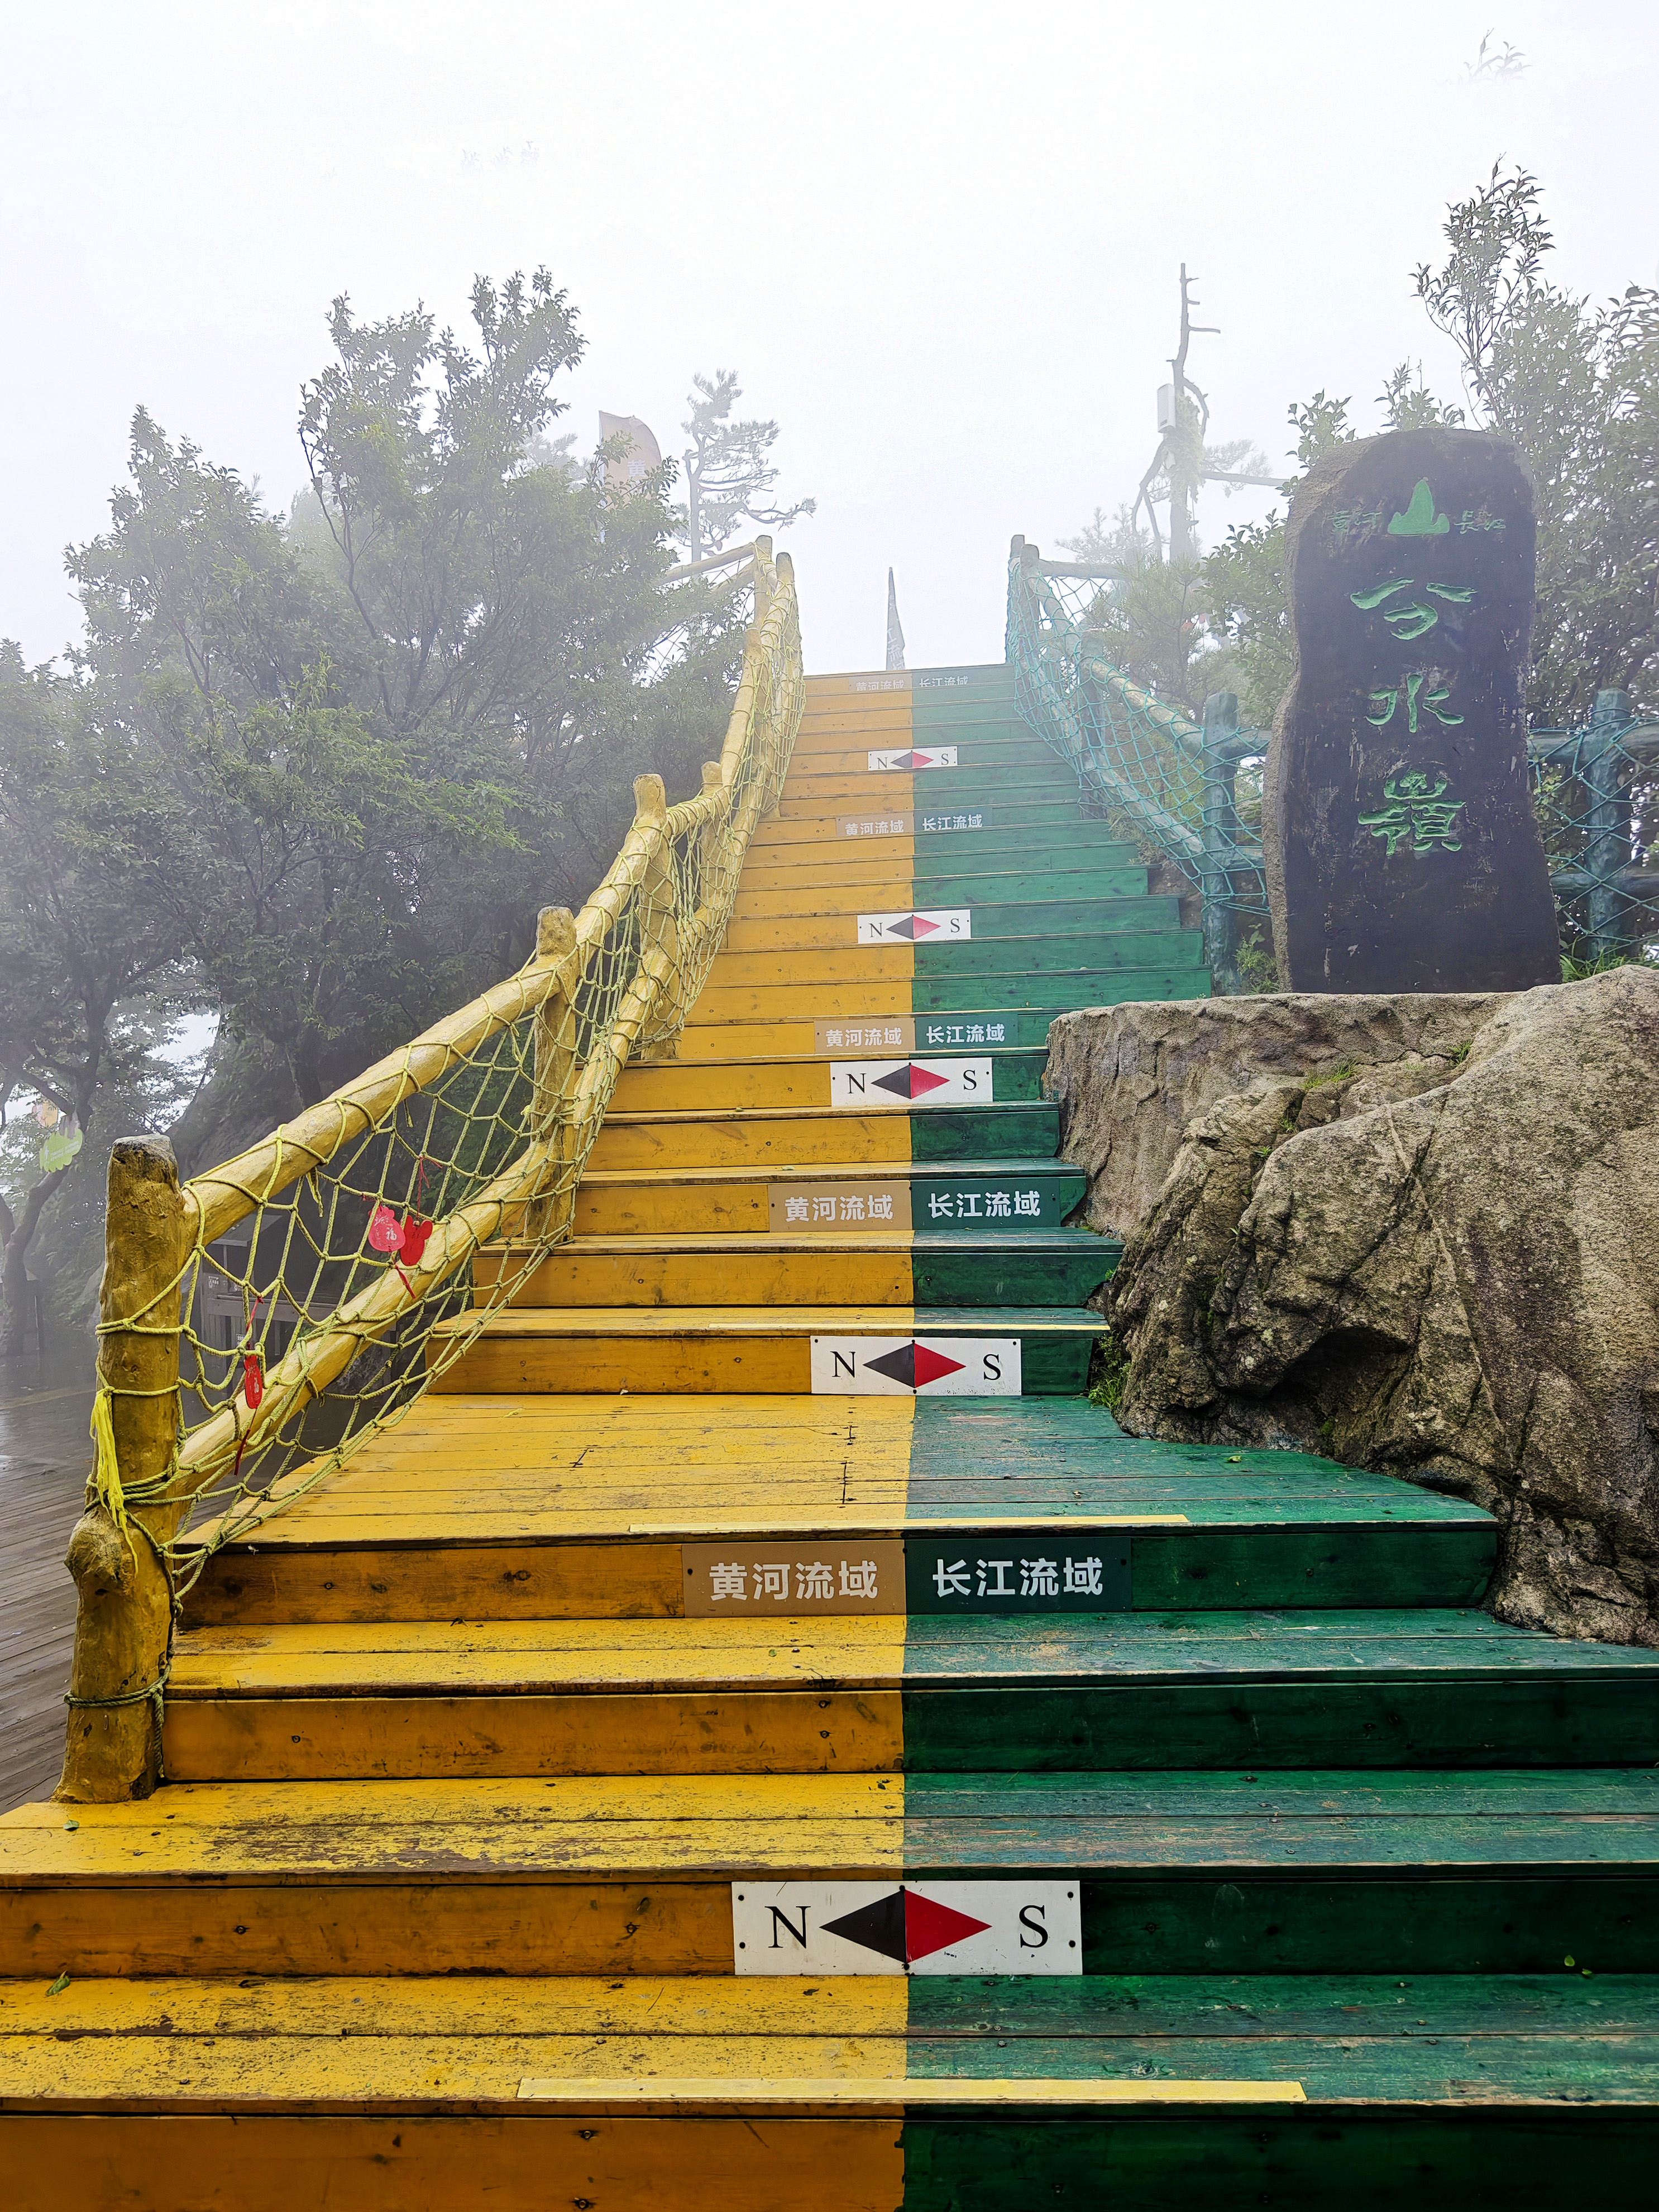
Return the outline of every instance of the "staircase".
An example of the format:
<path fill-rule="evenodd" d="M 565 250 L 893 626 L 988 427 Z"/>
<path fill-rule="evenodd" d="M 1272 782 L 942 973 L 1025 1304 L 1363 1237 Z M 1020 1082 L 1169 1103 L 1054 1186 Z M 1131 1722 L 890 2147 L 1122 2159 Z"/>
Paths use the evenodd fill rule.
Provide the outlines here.
<path fill-rule="evenodd" d="M 472 2206 L 955 2212 L 1218 2204 L 1532 2205 L 1648 2186 L 1659 2141 L 1659 1657 L 1523 1634 L 1477 1611 L 1500 1532 L 1472 1507 L 1301 1455 L 1133 1442 L 1085 1395 L 1111 1243 L 1065 1224 L 1083 1195 L 1040 1084 L 1048 1023 L 1072 1006 L 1206 994 L 1200 942 L 1014 713 L 1003 669 L 815 678 L 781 809 L 755 837 L 731 929 L 673 1061 L 628 1067 L 578 1193 L 574 1231 L 409 1414 L 197 1583 L 167 1690 L 165 1787 L 140 1803 L 23 1807 L 0 1826 L 0 2161 L 19 2212 L 120 2205 L 141 2212 L 456 2212 Z"/>

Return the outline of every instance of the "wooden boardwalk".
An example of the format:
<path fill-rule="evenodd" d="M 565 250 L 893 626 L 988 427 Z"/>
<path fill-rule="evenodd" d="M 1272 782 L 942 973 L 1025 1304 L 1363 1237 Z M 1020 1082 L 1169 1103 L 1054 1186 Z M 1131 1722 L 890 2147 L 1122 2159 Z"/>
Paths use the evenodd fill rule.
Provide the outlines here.
<path fill-rule="evenodd" d="M 49 1795 L 58 1778 L 63 1756 L 64 1706 L 76 1609 L 76 1589 L 62 1562 L 91 1460 L 87 1428 L 92 1403 L 90 1343 L 66 1352 L 44 1369 L 34 1359 L 0 1363 L 0 1811 Z"/>

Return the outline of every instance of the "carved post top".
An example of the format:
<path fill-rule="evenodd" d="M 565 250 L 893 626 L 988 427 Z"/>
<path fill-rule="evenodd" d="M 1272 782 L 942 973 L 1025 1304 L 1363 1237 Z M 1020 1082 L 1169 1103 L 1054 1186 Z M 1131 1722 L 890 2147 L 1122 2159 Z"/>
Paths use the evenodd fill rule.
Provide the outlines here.
<path fill-rule="evenodd" d="M 574 919 L 570 910 L 563 907 L 548 907 L 540 910 L 538 918 L 537 959 L 550 960 L 563 956 L 574 949 L 576 939 Z"/>
<path fill-rule="evenodd" d="M 667 812 L 667 801 L 665 784 L 661 775 L 648 773 L 636 779 L 634 784 L 636 818 L 653 823 L 661 821 Z"/>
<path fill-rule="evenodd" d="M 718 787 L 721 781 L 721 769 L 719 762 L 704 762 L 701 770 L 702 786 L 705 791 Z"/>

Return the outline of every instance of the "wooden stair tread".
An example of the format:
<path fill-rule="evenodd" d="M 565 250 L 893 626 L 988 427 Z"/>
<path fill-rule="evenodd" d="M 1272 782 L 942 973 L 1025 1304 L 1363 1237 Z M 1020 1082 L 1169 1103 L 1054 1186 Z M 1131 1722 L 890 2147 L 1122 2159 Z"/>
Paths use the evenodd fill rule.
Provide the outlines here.
<path fill-rule="evenodd" d="M 505 1307 L 492 1314 L 479 1333 L 480 1337 L 548 1337 L 626 1334 L 784 1335 L 793 1338 L 834 1334 L 1098 1335 L 1103 1326 L 1098 1316 L 1085 1310 L 1066 1308 L 986 1309 L 829 1306 L 760 1311 L 745 1307 L 553 1308 Z M 473 1330 L 473 1317 L 465 1316 L 434 1325 L 434 1336 Z"/>
<path fill-rule="evenodd" d="M 1377 1869 L 1422 1882 L 1444 1873 L 1659 1869 L 1659 1774 L 1617 1769 L 1533 1771 L 1190 1773 L 1166 1771 L 1118 1775 L 738 1775 L 377 1783 L 370 1802 L 357 1783 L 175 1784 L 144 1804 L 79 1807 L 70 1833 L 60 1806 L 26 1807 L 0 1817 L 0 1893 L 229 1878 L 315 1886 L 412 1877 L 436 1882 L 653 1878 L 783 1879 L 793 1875 L 1030 1871 L 1191 1876 Z"/>
<path fill-rule="evenodd" d="M 1553 1682 L 1579 1676 L 1659 1689 L 1659 1655 L 1559 1641 L 1496 1623 L 1482 1613 L 1391 1610 L 1279 1616 L 1265 1630 L 1253 1614 L 912 1617 L 890 1616 L 672 1620 L 430 1621 L 198 1629 L 179 1638 L 169 1688 L 173 1698 L 428 1692 L 460 1696 L 504 1689 L 708 1693 L 726 1687 L 908 1688 L 923 1693 L 956 1686 L 1352 1681 L 1364 1674 L 1452 1686 L 1531 1675 Z"/>
<path fill-rule="evenodd" d="M 196 2110 L 384 2109 L 421 2111 L 516 2105 L 522 2077 L 661 2076 L 939 2082 L 971 2104 L 978 2081 L 1079 2077 L 1295 2079 L 1313 2106 L 1455 2108 L 1468 2104 L 1642 2106 L 1659 2100 L 1659 1977 L 1413 1976 L 1402 1977 L 1104 1977 L 994 1986 L 881 1978 L 858 1979 L 338 1978 L 328 1981 L 76 1981 L 54 1998 L 36 1985 L 0 1984 L 0 2056 L 6 2109 L 97 2111 L 130 2104 L 167 2109 L 181 2100 Z"/>

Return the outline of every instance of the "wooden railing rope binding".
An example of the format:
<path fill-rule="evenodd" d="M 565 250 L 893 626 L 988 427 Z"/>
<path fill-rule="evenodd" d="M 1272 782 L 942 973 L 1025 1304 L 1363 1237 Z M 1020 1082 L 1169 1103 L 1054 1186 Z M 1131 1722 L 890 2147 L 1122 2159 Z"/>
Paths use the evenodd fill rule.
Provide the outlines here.
<path fill-rule="evenodd" d="M 750 838 L 777 802 L 801 717 L 803 679 L 793 568 L 763 537 L 753 546 L 754 612 L 723 747 L 695 797 L 670 805 L 659 776 L 635 781 L 635 817 L 613 865 L 579 915 L 544 908 L 526 966 L 227 1164 L 183 1183 L 165 1139 L 123 1139 L 112 1152 L 94 1416 L 94 1465 L 66 1559 L 79 1595 L 61 1801 L 108 1802 L 148 1793 L 161 1778 L 163 1700 L 179 1607 L 215 1548 L 246 1536 L 331 1475 L 364 1441 L 401 1417 L 571 1229 L 575 1188 L 620 1073 L 629 1059 L 669 1059 L 725 934 Z M 504 1248 L 486 1282 L 470 1281 L 472 1257 L 487 1243 Z"/>

